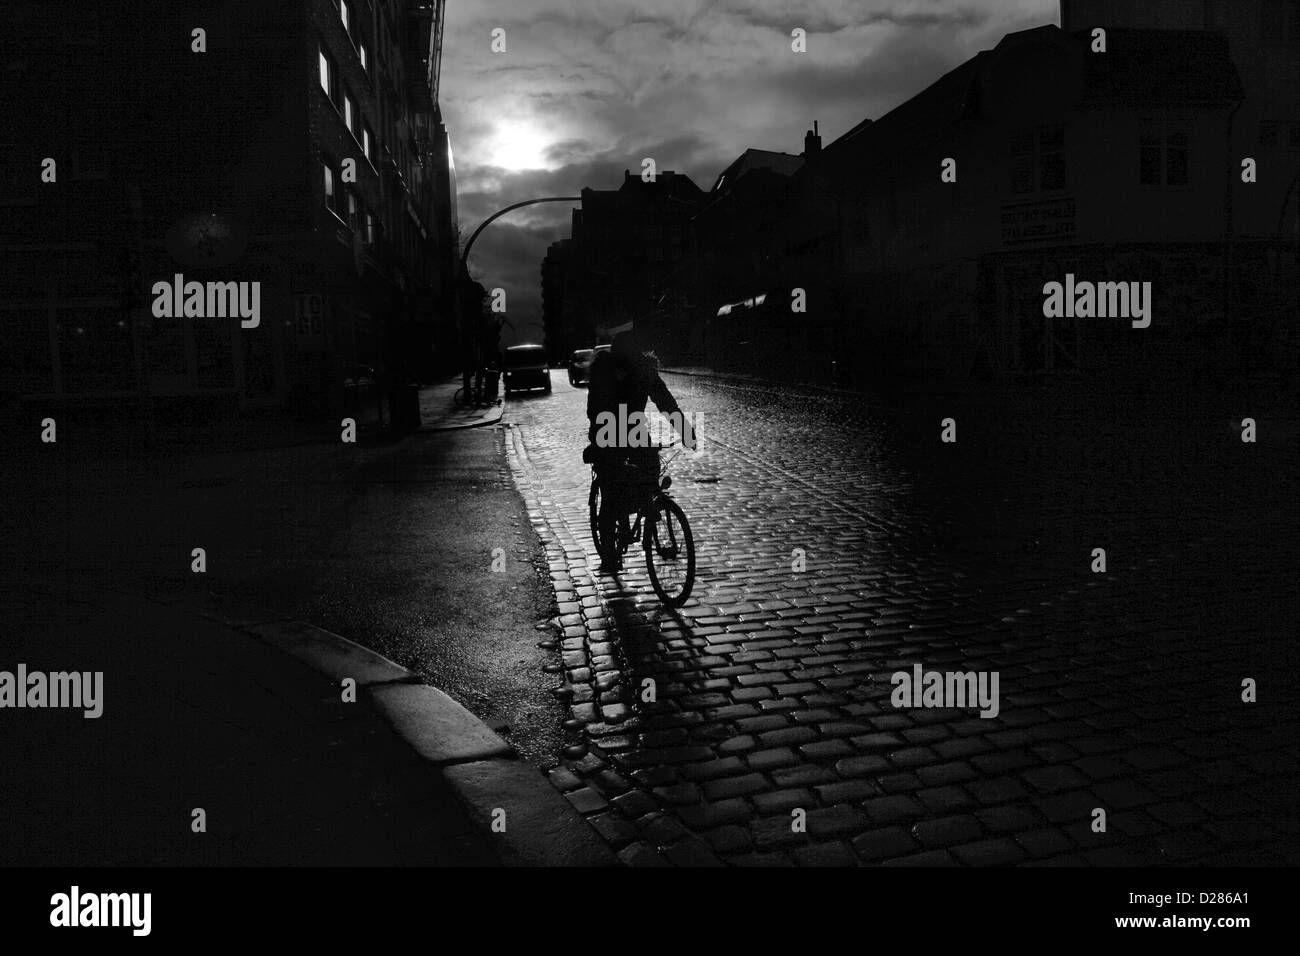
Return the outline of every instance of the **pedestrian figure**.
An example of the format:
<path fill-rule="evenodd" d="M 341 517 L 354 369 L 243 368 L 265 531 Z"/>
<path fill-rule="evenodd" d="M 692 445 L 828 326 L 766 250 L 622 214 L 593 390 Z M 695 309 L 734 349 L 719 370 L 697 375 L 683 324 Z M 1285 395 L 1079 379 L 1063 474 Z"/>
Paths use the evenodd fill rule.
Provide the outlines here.
<path fill-rule="evenodd" d="M 495 375 L 500 367 L 500 336 L 504 321 L 485 316 L 480 323 L 478 333 L 479 362 L 477 371 L 478 377 L 477 385 L 479 401 L 483 403 L 490 403 L 496 401 Z"/>

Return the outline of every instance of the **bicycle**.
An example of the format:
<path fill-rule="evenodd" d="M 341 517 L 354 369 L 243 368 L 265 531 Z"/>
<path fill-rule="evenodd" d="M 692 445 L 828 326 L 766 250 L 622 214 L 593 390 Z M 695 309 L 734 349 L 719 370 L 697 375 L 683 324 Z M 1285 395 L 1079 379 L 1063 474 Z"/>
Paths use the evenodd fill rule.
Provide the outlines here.
<path fill-rule="evenodd" d="M 620 513 L 615 528 L 615 547 L 617 556 L 626 554 L 630 546 L 640 538 L 644 548 L 649 576 L 655 593 L 669 606 L 682 607 L 689 598 L 695 579 L 695 553 L 693 537 L 684 512 L 667 492 L 672 483 L 667 467 L 677 455 L 659 463 L 657 479 L 651 489 L 642 470 L 624 460 L 615 464 L 611 470 L 623 472 L 613 478 L 616 487 L 631 488 L 636 497 L 635 506 Z M 593 541 L 602 560 L 610 558 L 602 541 L 599 517 L 602 496 L 605 492 L 594 467 L 589 499 L 589 517 Z M 629 526 L 626 515 L 635 511 L 635 524 Z M 651 447 L 661 452 L 672 445 L 655 445 Z"/>
<path fill-rule="evenodd" d="M 456 390 L 453 396 L 453 403 L 456 407 L 463 408 L 473 407 L 478 408 L 484 408 L 500 404 L 499 391 L 499 381 L 500 371 L 493 367 L 488 367 L 480 383 L 472 380 L 468 389 L 463 385 Z"/>

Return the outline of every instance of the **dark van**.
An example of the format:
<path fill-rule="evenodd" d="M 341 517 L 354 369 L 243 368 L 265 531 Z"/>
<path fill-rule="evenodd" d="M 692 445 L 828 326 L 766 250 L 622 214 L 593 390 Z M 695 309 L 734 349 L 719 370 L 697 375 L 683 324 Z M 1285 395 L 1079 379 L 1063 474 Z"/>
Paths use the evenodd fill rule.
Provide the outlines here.
<path fill-rule="evenodd" d="M 503 370 L 505 392 L 507 396 L 513 391 L 520 391 L 535 388 L 540 388 L 549 393 L 552 389 L 548 362 L 544 348 L 540 345 L 522 344 L 507 348 L 504 353 Z"/>

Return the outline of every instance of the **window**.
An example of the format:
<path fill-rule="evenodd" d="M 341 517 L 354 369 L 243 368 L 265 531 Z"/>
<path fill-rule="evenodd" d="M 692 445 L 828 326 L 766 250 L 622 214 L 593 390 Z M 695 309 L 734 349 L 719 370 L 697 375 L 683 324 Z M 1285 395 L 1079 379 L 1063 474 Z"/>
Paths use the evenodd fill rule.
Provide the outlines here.
<path fill-rule="evenodd" d="M 360 43 L 358 46 L 360 61 L 363 70 L 368 70 L 368 53 L 367 48 L 364 43 Z"/>
<path fill-rule="evenodd" d="M 376 241 L 376 222 L 373 216 L 370 212 L 366 212 L 364 216 L 365 229 L 363 235 L 363 241 L 368 245 L 373 245 Z"/>
<path fill-rule="evenodd" d="M 1259 146 L 1263 148 L 1274 148 L 1278 146 L 1279 142 L 1279 124 L 1275 121 L 1261 121 L 1259 125 Z"/>
<path fill-rule="evenodd" d="M 1167 124 L 1145 123 L 1140 134 L 1139 153 L 1139 183 L 1144 186 L 1187 186 L 1190 181 L 1190 138 L 1186 128 Z"/>
<path fill-rule="evenodd" d="M 345 94 L 343 98 L 344 104 L 344 120 L 347 128 L 355 134 L 356 128 L 356 110 L 354 102 L 350 96 Z"/>
<path fill-rule="evenodd" d="M 1057 124 L 1016 131 L 1011 137 L 1010 150 L 1010 186 L 1012 194 L 1024 194 L 1039 191 L 1064 190 L 1067 185 L 1063 125 Z"/>
<path fill-rule="evenodd" d="M 368 125 L 363 125 L 362 132 L 362 138 L 363 152 L 367 159 L 373 162 L 373 138 L 370 129 Z"/>
<path fill-rule="evenodd" d="M 333 168 L 327 163 L 322 163 L 324 182 L 324 202 L 327 209 L 338 216 L 340 208 L 340 201 Z"/>
<path fill-rule="evenodd" d="M 1165 138 L 1165 181 L 1167 185 L 1176 186 L 1186 186 L 1189 181 L 1189 161 L 1188 134 L 1183 130 L 1168 133 Z"/>
<path fill-rule="evenodd" d="M 348 189 L 346 198 L 347 202 L 347 222 L 349 226 L 353 231 L 357 231 L 360 227 L 359 210 L 359 204 L 354 190 Z"/>
<path fill-rule="evenodd" d="M 346 31 L 351 31 L 350 16 L 350 9 L 348 0 L 339 0 L 339 12 L 342 23 Z"/>
<path fill-rule="evenodd" d="M 1041 128 L 1038 133 L 1040 190 L 1059 190 L 1066 188 L 1064 138 L 1064 128 L 1061 124 Z"/>
<path fill-rule="evenodd" d="M 1296 46 L 1300 45 L 1300 3 L 1295 0 L 1264 0 L 1262 8 L 1262 38 L 1267 44 Z"/>
<path fill-rule="evenodd" d="M 333 98 L 333 91 L 332 78 L 333 74 L 332 65 L 327 55 L 326 55 L 322 49 L 319 53 L 319 75 L 320 85 L 323 91 L 328 97 Z"/>

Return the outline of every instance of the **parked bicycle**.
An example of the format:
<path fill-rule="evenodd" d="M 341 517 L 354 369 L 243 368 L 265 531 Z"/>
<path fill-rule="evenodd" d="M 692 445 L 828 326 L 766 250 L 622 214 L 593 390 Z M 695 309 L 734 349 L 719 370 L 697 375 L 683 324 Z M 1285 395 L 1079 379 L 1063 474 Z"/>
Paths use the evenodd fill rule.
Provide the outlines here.
<path fill-rule="evenodd" d="M 643 546 L 652 587 L 661 600 L 673 607 L 682 607 L 689 598 L 695 578 L 695 554 L 693 538 L 685 513 L 668 493 L 671 483 L 668 467 L 676 455 L 659 462 L 657 478 L 648 481 L 642 469 L 626 460 L 615 465 L 606 479 L 612 483 L 608 490 L 603 488 L 594 468 L 589 498 L 590 523 L 593 541 L 602 559 L 626 554 L 631 545 L 640 540 Z M 607 545 L 612 552 L 608 555 L 599 522 L 602 496 L 607 494 L 611 495 L 611 502 L 621 500 L 613 541 Z M 672 446 L 658 445 L 653 447 L 658 452 Z M 633 512 L 636 520 L 630 523 L 627 516 Z"/>
<path fill-rule="evenodd" d="M 484 407 L 499 404 L 500 369 L 489 366 L 482 372 L 481 383 L 471 380 L 469 387 L 462 386 L 456 390 L 453 396 L 453 403 L 458 407 Z"/>

